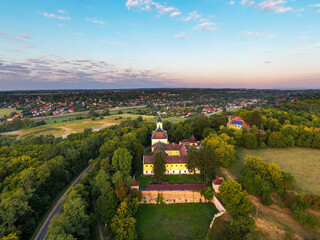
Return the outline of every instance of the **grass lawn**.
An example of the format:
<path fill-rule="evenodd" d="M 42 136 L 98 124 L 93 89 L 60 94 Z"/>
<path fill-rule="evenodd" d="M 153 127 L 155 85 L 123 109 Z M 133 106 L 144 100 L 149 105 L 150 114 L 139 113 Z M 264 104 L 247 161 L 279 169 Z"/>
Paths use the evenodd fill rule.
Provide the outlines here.
<path fill-rule="evenodd" d="M 136 217 L 137 221 L 137 230 L 139 239 L 178 239 L 202 239 L 208 230 L 209 226 L 214 214 L 218 212 L 213 203 L 188 203 L 184 204 L 156 205 L 142 205 Z"/>
<path fill-rule="evenodd" d="M 280 166 L 283 171 L 291 173 L 295 178 L 296 182 L 295 189 L 302 192 L 315 194 L 320 195 L 320 150 L 305 148 L 294 147 L 292 148 L 286 148 L 278 149 L 274 148 L 258 149 L 244 149 L 242 148 L 238 150 L 238 160 L 230 166 L 229 170 L 233 175 L 238 176 L 243 165 L 244 158 L 249 155 L 261 157 L 267 161 L 273 162 Z"/>
<path fill-rule="evenodd" d="M 103 128 L 108 127 L 112 125 L 119 124 L 127 118 L 135 119 L 141 116 L 144 120 L 148 120 L 154 122 L 158 119 L 154 116 L 134 114 L 127 114 L 123 113 L 125 114 L 120 114 L 105 116 L 104 119 L 97 118 L 93 120 L 90 118 L 75 120 L 76 116 L 63 116 L 56 118 L 46 119 L 47 124 L 33 128 L 18 130 L 19 131 L 9 132 L 5 134 L 17 134 L 23 136 L 33 135 L 52 134 L 57 137 L 61 136 L 64 137 L 71 133 L 82 132 L 86 128 L 91 128 L 95 131 L 99 130 Z M 177 121 L 177 119 L 173 118 L 169 118 L 169 120 Z M 180 118 L 180 122 L 185 119 Z M 63 120 L 67 120 L 66 122 L 62 122 Z"/>
<path fill-rule="evenodd" d="M 195 175 L 185 175 L 181 174 L 183 175 L 166 175 L 164 181 L 165 181 L 170 184 L 194 184 L 205 183 L 205 179 L 204 176 L 199 174 Z M 157 183 L 153 177 L 154 176 L 138 176 L 137 175 L 136 180 L 140 182 L 140 187 L 145 189 L 147 184 Z"/>
<path fill-rule="evenodd" d="M 17 110 L 14 108 L 3 108 L 1 109 L 0 110 L 0 118 L 4 117 L 4 115 L 10 116 L 9 115 L 11 114 L 9 113 L 15 112 L 20 113 L 21 111 L 22 110 Z"/>

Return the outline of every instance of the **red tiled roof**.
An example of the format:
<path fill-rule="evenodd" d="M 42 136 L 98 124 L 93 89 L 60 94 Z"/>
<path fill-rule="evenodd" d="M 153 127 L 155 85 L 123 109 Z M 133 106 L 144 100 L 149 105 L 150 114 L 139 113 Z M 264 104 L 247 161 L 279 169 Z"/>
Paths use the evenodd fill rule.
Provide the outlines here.
<path fill-rule="evenodd" d="M 139 181 L 138 181 L 134 179 L 133 180 L 131 186 L 139 186 Z"/>
<path fill-rule="evenodd" d="M 167 164 L 183 164 L 187 163 L 187 156 L 174 156 L 164 155 L 165 159 Z M 147 155 L 144 156 L 144 164 L 153 164 L 154 162 L 154 156 L 152 152 L 151 154 Z"/>
<path fill-rule="evenodd" d="M 186 143 L 196 143 L 197 142 L 195 137 L 194 136 L 193 134 L 190 138 L 191 139 L 184 139 L 179 142 Z"/>
<path fill-rule="evenodd" d="M 204 184 L 148 184 L 146 190 L 149 191 L 162 191 L 185 190 L 199 190 L 206 189 L 206 185 Z"/>
<path fill-rule="evenodd" d="M 224 180 L 224 178 L 223 177 L 219 177 L 215 179 L 214 178 L 213 183 L 216 185 L 221 185 Z"/>
<path fill-rule="evenodd" d="M 152 139 L 167 139 L 167 133 L 165 132 L 154 132 L 152 135 Z"/>

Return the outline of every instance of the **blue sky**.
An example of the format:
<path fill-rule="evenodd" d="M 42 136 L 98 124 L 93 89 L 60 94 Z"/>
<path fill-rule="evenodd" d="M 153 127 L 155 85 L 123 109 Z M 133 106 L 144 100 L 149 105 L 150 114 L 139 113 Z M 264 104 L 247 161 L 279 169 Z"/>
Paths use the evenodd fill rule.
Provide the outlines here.
<path fill-rule="evenodd" d="M 114 88 L 185 87 L 204 87 L 217 88 L 221 87 L 268 88 L 320 88 L 320 0 L 236 0 L 232 1 L 218 0 L 66 0 L 0 0 L 0 90 L 27 89 Z"/>

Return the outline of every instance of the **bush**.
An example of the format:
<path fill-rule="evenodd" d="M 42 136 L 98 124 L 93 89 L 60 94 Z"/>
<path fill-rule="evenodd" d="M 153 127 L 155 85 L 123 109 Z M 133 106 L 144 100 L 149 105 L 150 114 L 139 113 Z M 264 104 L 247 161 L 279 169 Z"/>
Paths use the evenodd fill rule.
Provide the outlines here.
<path fill-rule="evenodd" d="M 294 205 L 291 209 L 291 213 L 295 220 L 299 223 L 303 225 L 307 226 L 320 230 L 320 218 L 312 214 L 302 211 L 298 206 Z"/>
<path fill-rule="evenodd" d="M 268 140 L 268 144 L 271 148 L 272 147 L 278 148 L 287 147 L 287 138 L 280 132 L 274 132 L 269 136 Z"/>

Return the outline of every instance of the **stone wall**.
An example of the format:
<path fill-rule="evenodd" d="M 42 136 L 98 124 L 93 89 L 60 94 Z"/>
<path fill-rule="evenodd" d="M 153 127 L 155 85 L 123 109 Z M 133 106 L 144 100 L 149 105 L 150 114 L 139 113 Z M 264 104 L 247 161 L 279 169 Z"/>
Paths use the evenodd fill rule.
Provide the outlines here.
<path fill-rule="evenodd" d="M 143 190 L 141 191 L 142 195 L 142 198 L 141 203 L 152 204 L 158 203 L 157 202 L 158 194 L 162 195 L 164 203 L 168 204 L 173 203 L 184 203 L 201 202 L 205 202 L 205 197 L 201 196 L 200 191 L 192 190 L 187 190 L 181 191 L 183 190 L 177 191 L 149 191 Z"/>

